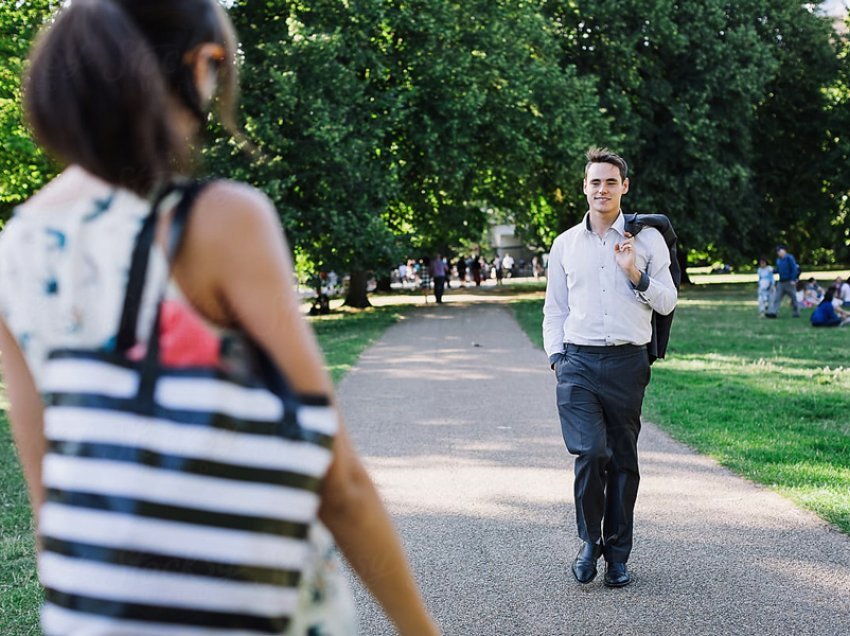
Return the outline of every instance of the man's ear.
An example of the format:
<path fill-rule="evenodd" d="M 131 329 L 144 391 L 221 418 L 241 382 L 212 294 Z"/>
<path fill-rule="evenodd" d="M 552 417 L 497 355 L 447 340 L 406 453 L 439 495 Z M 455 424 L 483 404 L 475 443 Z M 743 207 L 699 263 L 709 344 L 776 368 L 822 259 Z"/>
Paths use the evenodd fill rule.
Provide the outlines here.
<path fill-rule="evenodd" d="M 624 179 L 623 184 L 623 194 L 627 193 L 629 189 L 630 182 L 628 177 Z"/>

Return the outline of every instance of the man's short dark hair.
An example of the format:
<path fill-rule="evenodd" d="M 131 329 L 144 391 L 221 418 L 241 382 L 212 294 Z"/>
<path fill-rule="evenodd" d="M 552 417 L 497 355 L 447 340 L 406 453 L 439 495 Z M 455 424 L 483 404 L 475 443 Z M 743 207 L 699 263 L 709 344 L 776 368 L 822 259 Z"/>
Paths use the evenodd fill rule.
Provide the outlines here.
<path fill-rule="evenodd" d="M 626 162 L 622 157 L 605 147 L 590 147 L 586 153 L 587 163 L 585 167 L 585 177 L 592 163 L 608 163 L 614 165 L 618 168 L 623 182 L 628 176 L 628 166 Z"/>
<path fill-rule="evenodd" d="M 783 244 L 778 244 L 776 247 L 776 251 L 785 250 L 787 251 L 787 246 Z"/>

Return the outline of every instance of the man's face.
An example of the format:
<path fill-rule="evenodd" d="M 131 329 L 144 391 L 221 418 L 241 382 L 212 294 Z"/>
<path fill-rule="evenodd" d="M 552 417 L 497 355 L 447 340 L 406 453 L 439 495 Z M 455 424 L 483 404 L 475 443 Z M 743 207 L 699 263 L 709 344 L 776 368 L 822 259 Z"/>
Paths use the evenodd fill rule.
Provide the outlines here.
<path fill-rule="evenodd" d="M 785 257 L 787 253 L 785 249 L 783 248 L 781 248 L 777 250 L 777 254 L 779 258 L 783 258 Z"/>
<path fill-rule="evenodd" d="M 587 171 L 583 184 L 583 190 L 587 198 L 589 207 L 592 211 L 602 214 L 613 214 L 620 210 L 621 197 L 628 192 L 629 179 L 622 180 L 618 167 L 612 164 L 599 162 L 591 164 Z"/>

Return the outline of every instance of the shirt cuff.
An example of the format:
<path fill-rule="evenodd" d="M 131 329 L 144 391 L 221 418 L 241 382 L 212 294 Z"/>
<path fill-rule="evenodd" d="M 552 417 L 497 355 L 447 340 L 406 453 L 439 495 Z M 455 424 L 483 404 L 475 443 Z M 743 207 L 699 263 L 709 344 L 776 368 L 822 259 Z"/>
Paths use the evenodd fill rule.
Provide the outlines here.
<path fill-rule="evenodd" d="M 639 282 L 635 285 L 629 281 L 635 291 L 642 292 L 646 291 L 649 287 L 650 281 L 648 274 L 645 272 L 641 272 L 641 276 Z"/>

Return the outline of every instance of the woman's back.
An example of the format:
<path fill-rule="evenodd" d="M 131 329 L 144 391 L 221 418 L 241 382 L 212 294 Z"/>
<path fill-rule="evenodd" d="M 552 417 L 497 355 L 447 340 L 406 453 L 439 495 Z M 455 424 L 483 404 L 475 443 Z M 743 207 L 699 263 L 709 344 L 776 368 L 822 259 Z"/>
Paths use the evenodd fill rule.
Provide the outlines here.
<path fill-rule="evenodd" d="M 59 347 L 108 347 L 117 332 L 133 243 L 150 206 L 149 202 L 127 190 L 109 185 L 77 167 L 71 167 L 38 194 L 18 209 L 0 237 L 0 314 L 20 343 L 37 385 L 41 388 L 44 363 L 48 350 Z M 166 271 L 161 259 L 154 259 L 151 266 L 154 277 L 162 277 Z M 143 303 L 145 316 L 150 319 L 153 298 L 148 296 Z"/>

